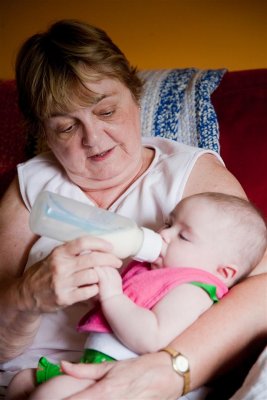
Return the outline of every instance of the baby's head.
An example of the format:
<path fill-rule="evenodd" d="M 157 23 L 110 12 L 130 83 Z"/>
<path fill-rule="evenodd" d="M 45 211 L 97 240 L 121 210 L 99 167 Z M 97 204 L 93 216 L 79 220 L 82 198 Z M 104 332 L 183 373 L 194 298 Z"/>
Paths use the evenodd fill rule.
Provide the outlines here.
<path fill-rule="evenodd" d="M 265 221 L 258 210 L 249 202 L 238 197 L 220 193 L 209 192 L 194 195 L 183 199 L 176 207 L 170 215 L 165 227 L 160 232 L 163 239 L 163 246 L 160 258 L 154 263 L 154 267 L 192 267 L 207 270 L 223 280 L 228 287 L 232 285 L 250 272 L 261 259 L 267 246 L 267 230 Z"/>

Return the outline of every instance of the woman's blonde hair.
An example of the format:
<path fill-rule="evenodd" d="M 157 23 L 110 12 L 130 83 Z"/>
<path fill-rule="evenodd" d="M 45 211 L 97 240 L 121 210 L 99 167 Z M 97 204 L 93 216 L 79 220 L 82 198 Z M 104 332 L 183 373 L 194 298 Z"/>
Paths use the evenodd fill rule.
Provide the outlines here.
<path fill-rule="evenodd" d="M 140 99 L 142 88 L 142 83 L 137 74 L 136 68 L 132 67 L 122 52 L 112 41 L 104 31 L 88 24 L 73 20 L 62 20 L 55 23 L 45 32 L 36 34 L 29 38 L 22 46 L 18 54 L 16 62 L 16 77 L 20 108 L 25 118 L 29 131 L 38 134 L 42 131 L 42 120 L 50 116 L 55 112 L 65 112 L 78 105 L 83 106 L 87 105 L 93 95 L 84 84 L 106 77 L 117 79 L 125 85 L 131 92 L 137 103 Z"/>

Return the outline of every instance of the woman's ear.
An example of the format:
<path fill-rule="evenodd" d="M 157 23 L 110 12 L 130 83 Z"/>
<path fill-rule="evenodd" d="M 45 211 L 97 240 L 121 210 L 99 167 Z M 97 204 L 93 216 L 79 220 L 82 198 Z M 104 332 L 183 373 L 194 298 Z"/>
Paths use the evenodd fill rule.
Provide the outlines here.
<path fill-rule="evenodd" d="M 235 265 L 226 265 L 222 266 L 217 267 L 217 271 L 221 277 L 225 282 L 232 283 L 238 272 L 238 267 Z"/>

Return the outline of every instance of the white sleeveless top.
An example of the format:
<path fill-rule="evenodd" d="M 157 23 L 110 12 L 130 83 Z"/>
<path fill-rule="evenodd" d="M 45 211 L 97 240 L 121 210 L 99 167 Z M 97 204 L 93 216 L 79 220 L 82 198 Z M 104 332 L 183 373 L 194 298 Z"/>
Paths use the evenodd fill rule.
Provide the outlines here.
<path fill-rule="evenodd" d="M 109 210 L 134 219 L 138 225 L 158 230 L 163 224 L 169 214 L 182 197 L 187 180 L 199 156 L 205 153 L 212 153 L 222 162 L 220 156 L 215 152 L 192 147 L 162 138 L 147 138 L 142 139 L 143 145 L 155 149 L 154 159 L 147 171 L 134 182 L 112 205 Z M 40 328 L 31 346 L 23 354 L 8 362 L 0 364 L 0 369 L 6 370 L 0 374 L 0 385 L 5 385 L 16 372 L 23 368 L 36 367 L 40 356 L 44 355 L 56 362 L 62 359 L 73 361 L 78 361 L 87 335 L 76 332 L 76 326 L 81 317 L 88 311 L 89 304 L 79 303 L 64 310 L 52 313 L 43 314 Z M 82 191 L 79 187 L 72 183 L 51 152 L 46 152 L 28 161 L 18 165 L 18 175 L 21 194 L 26 206 L 30 212 L 37 195 L 44 190 L 51 191 L 80 201 L 91 205 L 95 205 Z M 59 242 L 41 236 L 31 249 L 25 269 L 47 256 Z"/>

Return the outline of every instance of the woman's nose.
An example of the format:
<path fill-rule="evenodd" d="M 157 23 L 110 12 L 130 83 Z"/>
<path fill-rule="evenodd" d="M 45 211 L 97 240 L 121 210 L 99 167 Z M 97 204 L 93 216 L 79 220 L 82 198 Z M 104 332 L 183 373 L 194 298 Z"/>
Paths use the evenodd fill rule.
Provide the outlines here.
<path fill-rule="evenodd" d="M 88 137 L 84 137 L 83 135 L 82 140 L 82 145 L 84 146 L 91 147 L 90 142 L 88 139 Z"/>
<path fill-rule="evenodd" d="M 97 130 L 97 126 L 96 128 L 95 124 L 90 123 L 90 124 L 91 125 L 87 124 L 83 127 L 82 136 L 82 144 L 83 146 L 92 147 L 99 143 L 99 136 Z"/>

